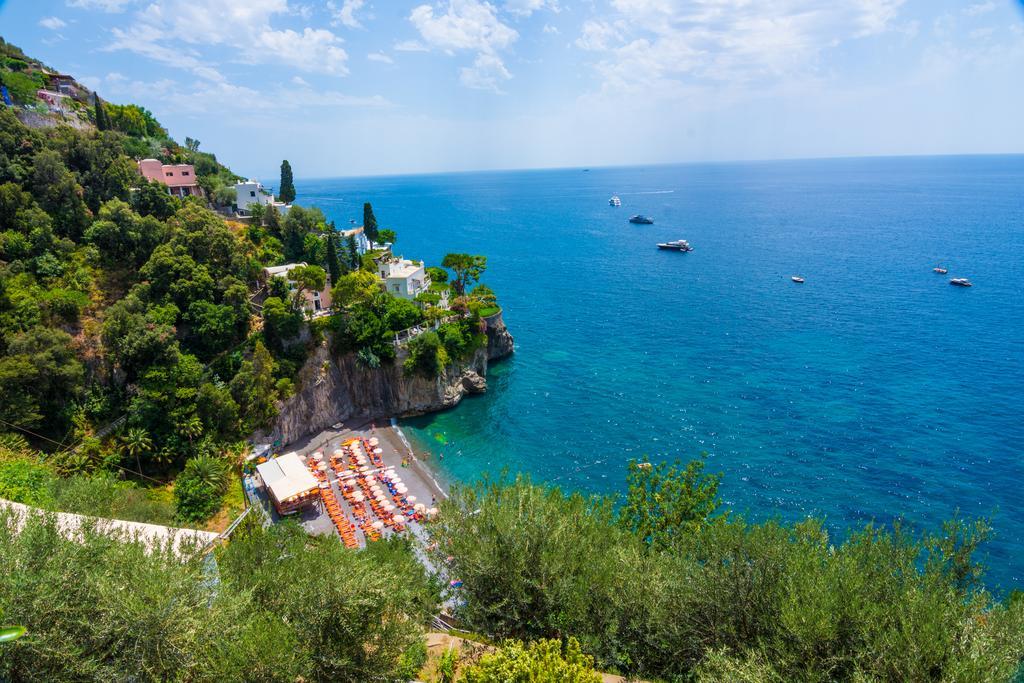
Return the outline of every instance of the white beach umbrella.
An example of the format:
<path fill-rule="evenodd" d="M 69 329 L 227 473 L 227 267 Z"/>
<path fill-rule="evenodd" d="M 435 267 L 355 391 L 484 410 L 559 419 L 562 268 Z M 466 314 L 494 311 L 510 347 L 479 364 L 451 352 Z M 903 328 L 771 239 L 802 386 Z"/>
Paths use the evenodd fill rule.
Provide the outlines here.
<path fill-rule="evenodd" d="M 373 452 L 379 455 L 383 453 L 383 449 L 378 447 L 376 448 L 374 448 Z"/>
<path fill-rule="evenodd" d="M 379 439 L 376 437 L 371 437 L 368 441 L 371 446 L 377 446 L 379 443 Z"/>
<path fill-rule="evenodd" d="M 321 461 L 323 459 L 323 455 L 322 452 L 317 451 L 319 452 L 316 452 L 312 455 L 313 459 L 317 461 Z"/>
<path fill-rule="evenodd" d="M 407 501 L 410 503 L 414 503 L 417 501 L 417 497 L 414 495 L 409 495 L 411 496 L 407 496 Z"/>
<path fill-rule="evenodd" d="M 378 530 L 382 529 L 385 525 L 384 521 L 376 520 L 371 525 L 373 528 Z"/>
<path fill-rule="evenodd" d="M 400 515 L 394 515 L 393 520 L 396 524 L 404 524 L 406 520 L 404 516 Z"/>
<path fill-rule="evenodd" d="M 434 508 L 429 508 L 426 513 L 429 518 L 433 518 L 437 516 L 439 511 L 436 507 L 432 507 Z"/>
<path fill-rule="evenodd" d="M 391 503 L 384 503 L 383 508 L 386 512 L 390 512 L 397 508 L 396 507 L 396 506 Z"/>
<path fill-rule="evenodd" d="M 328 467 L 327 463 L 322 463 L 317 466 L 320 471 L 325 472 L 327 471 Z"/>
<path fill-rule="evenodd" d="M 422 503 L 416 503 L 414 506 L 414 511 L 422 513 L 426 511 L 426 506 Z"/>
<path fill-rule="evenodd" d="M 338 457 L 339 458 L 344 456 L 344 451 L 341 449 L 335 449 L 333 452 L 334 457 Z"/>
<path fill-rule="evenodd" d="M 407 486 L 403 484 L 398 484 L 396 487 L 396 491 L 403 494 L 407 492 L 408 490 Z"/>
<path fill-rule="evenodd" d="M 363 493 L 357 491 L 352 494 L 352 497 L 354 501 L 359 502 L 364 501 L 365 497 Z"/>

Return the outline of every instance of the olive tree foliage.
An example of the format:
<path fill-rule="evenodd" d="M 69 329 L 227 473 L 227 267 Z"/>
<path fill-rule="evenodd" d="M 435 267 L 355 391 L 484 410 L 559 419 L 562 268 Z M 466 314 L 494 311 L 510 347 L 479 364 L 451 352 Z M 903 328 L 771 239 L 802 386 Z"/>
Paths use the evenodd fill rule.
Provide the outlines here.
<path fill-rule="evenodd" d="M 628 485 L 625 501 L 620 511 L 620 522 L 638 537 L 648 544 L 663 549 L 671 546 L 677 537 L 694 533 L 714 515 L 721 505 L 717 490 L 722 476 L 704 474 L 704 459 L 691 461 L 684 466 L 678 460 L 673 463 L 640 463 L 634 460 L 629 462 L 627 479 Z"/>
<path fill-rule="evenodd" d="M 0 646 L 0 679 L 15 681 L 239 681 L 408 680 L 400 673 L 404 654 L 418 644 L 428 615 L 436 607 L 436 594 L 416 561 L 402 558 L 409 549 L 390 547 L 400 559 L 386 563 L 390 556 L 346 550 L 335 538 L 309 538 L 299 527 L 287 524 L 264 530 L 257 524 L 244 526 L 217 555 L 217 581 L 211 581 L 210 566 L 186 544 L 182 556 L 163 546 L 149 547 L 112 538 L 86 526 L 80 539 L 67 540 L 52 519 L 30 518 L 21 528 L 11 512 L 0 510 L 0 610 L 5 622 L 25 626 L 26 636 Z"/>
<path fill-rule="evenodd" d="M 984 589 L 975 553 L 990 532 L 983 522 L 952 521 L 935 533 L 915 534 L 899 523 L 887 528 L 870 525 L 834 539 L 821 521 L 751 523 L 737 516 L 713 514 L 718 502 L 708 497 L 718 481 L 703 474 L 698 465 L 633 470 L 625 501 L 563 493 L 519 478 L 508 484 L 487 480 L 470 487 L 456 487 L 431 530 L 438 547 L 434 558 L 451 578 L 460 580 L 458 613 L 470 629 L 501 639 L 576 638 L 603 670 L 665 680 L 834 681 L 1010 681 L 1024 656 L 1024 600 L 997 600 Z"/>

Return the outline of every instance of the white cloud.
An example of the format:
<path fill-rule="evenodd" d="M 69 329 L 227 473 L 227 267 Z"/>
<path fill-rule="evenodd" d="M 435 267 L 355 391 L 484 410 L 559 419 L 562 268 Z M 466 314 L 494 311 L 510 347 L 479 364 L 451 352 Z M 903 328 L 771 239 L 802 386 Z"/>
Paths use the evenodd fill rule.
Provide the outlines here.
<path fill-rule="evenodd" d="M 511 75 L 500 58 L 490 54 L 479 54 L 475 60 L 472 66 L 460 68 L 460 81 L 464 86 L 475 89 L 488 90 L 501 94 L 500 83 L 511 79 Z"/>
<path fill-rule="evenodd" d="M 430 51 L 428 47 L 416 40 L 406 40 L 395 43 L 393 47 L 396 51 L 411 52 L 425 52 Z"/>
<path fill-rule="evenodd" d="M 342 6 L 337 10 L 336 15 L 337 21 L 350 28 L 362 28 L 362 24 L 358 20 L 355 15 L 357 11 L 361 10 L 365 4 L 365 0 L 344 0 Z"/>
<path fill-rule="evenodd" d="M 346 64 L 348 56 L 345 50 L 340 46 L 341 40 L 327 29 L 306 28 L 300 33 L 289 29 L 280 31 L 265 29 L 255 37 L 255 43 L 245 49 L 245 53 L 252 63 L 266 62 L 269 54 L 277 61 L 307 71 L 338 75 L 345 75 L 349 72 Z"/>
<path fill-rule="evenodd" d="M 65 27 L 66 23 L 58 17 L 52 16 L 41 19 L 38 23 L 40 26 L 55 31 Z"/>
<path fill-rule="evenodd" d="M 619 32 L 607 23 L 601 21 L 591 20 L 587 20 L 583 25 L 580 37 L 575 41 L 576 45 L 582 49 L 593 51 L 604 51 L 610 48 L 611 43 L 619 39 Z"/>
<path fill-rule="evenodd" d="M 552 34 L 556 35 L 560 33 L 559 29 L 555 26 L 550 24 L 545 24 L 543 28 L 543 33 L 548 34 Z"/>
<path fill-rule="evenodd" d="M 171 79 L 161 79 L 151 82 L 127 79 L 119 74 L 110 74 L 104 79 L 90 79 L 98 89 L 101 85 L 107 93 L 132 101 L 161 106 L 188 114 L 201 115 L 213 112 L 227 112 L 240 115 L 261 112 L 269 115 L 300 110 L 337 107 L 369 109 L 384 109 L 392 107 L 392 103 L 380 95 L 358 96 L 339 91 L 314 88 L 300 76 L 293 77 L 289 84 L 269 85 L 258 90 L 225 82 L 217 83 L 200 82 L 183 84 Z"/>
<path fill-rule="evenodd" d="M 504 7 L 509 12 L 521 16 L 528 16 L 537 11 L 546 7 L 555 12 L 561 11 L 560 10 L 557 0 L 505 0 Z"/>
<path fill-rule="evenodd" d="M 390 64 L 394 63 L 394 60 L 389 56 L 382 52 L 375 52 L 367 54 L 367 59 L 371 61 L 379 62 L 383 63 Z"/>
<path fill-rule="evenodd" d="M 131 4 L 136 0 L 68 0 L 67 5 L 70 7 L 91 10 L 100 10 L 109 13 L 115 13 L 122 12 L 127 5 Z"/>
<path fill-rule="evenodd" d="M 130 28 L 112 30 L 115 39 L 106 49 L 131 51 L 170 65 L 191 70 L 202 78 L 213 81 L 224 80 L 215 68 L 205 61 L 197 48 L 203 46 L 226 46 L 236 50 L 236 59 L 245 63 L 284 64 L 304 71 L 336 75 L 347 75 L 347 54 L 339 37 L 325 29 L 307 27 L 299 31 L 290 29 L 276 30 L 270 22 L 275 15 L 288 14 L 290 10 L 287 0 L 248 0 L 242 3 L 231 0 L 206 0 L 201 4 L 186 0 L 154 0 L 147 7 L 136 14 Z"/>
<path fill-rule="evenodd" d="M 472 65 L 460 69 L 460 82 L 467 87 L 501 92 L 499 84 L 512 77 L 498 54 L 517 40 L 519 35 L 514 29 L 502 22 L 495 7 L 489 3 L 478 0 L 449 0 L 446 7 L 441 5 L 436 9 L 429 5 L 421 5 L 414 8 L 409 17 L 410 22 L 415 26 L 426 46 L 439 49 L 449 54 L 464 51 L 472 51 L 478 53 Z"/>
<path fill-rule="evenodd" d="M 970 16 L 977 16 L 991 12 L 996 8 L 996 4 L 991 0 L 970 5 L 963 10 L 963 14 Z"/>
<path fill-rule="evenodd" d="M 826 4 L 815 0 L 776 0 L 770 3 L 747 0 L 611 0 L 615 12 L 602 20 L 587 20 L 575 44 L 582 49 L 602 53 L 595 66 L 609 90 L 620 91 L 624 88 L 677 90 L 686 84 L 761 84 L 796 77 L 814 77 L 820 53 L 845 41 L 875 35 L 890 30 L 905 0 L 832 0 Z"/>
<path fill-rule="evenodd" d="M 421 5 L 413 9 L 409 18 L 427 44 L 445 50 L 473 50 L 490 54 L 507 47 L 518 38 L 518 32 L 499 20 L 495 7 L 479 0 L 449 0 L 446 12 L 435 14 L 435 9 L 429 5 Z"/>

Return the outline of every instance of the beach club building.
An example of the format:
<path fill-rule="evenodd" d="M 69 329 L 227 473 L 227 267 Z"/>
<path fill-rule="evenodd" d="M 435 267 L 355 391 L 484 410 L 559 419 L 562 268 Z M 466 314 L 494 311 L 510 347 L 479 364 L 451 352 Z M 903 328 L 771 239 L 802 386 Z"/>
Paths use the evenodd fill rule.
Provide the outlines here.
<path fill-rule="evenodd" d="M 328 275 L 324 289 L 320 291 L 303 291 L 303 297 L 302 308 L 307 312 L 314 315 L 322 311 L 328 310 L 331 305 L 331 283 Z M 307 266 L 305 262 L 263 268 L 264 278 L 268 283 L 274 276 L 283 278 L 287 281 L 291 294 L 297 289 L 296 283 L 289 278 L 290 271 L 299 266 Z"/>
<path fill-rule="evenodd" d="M 188 196 L 199 196 L 203 193 L 197 182 L 194 167 L 189 164 L 162 164 L 158 159 L 143 159 L 138 162 L 138 169 L 141 175 L 149 180 L 164 184 L 171 195 L 181 198 Z"/>
<path fill-rule="evenodd" d="M 256 469 L 262 484 L 279 514 L 286 515 L 295 513 L 319 500 L 319 483 L 294 451 L 257 465 Z"/>
<path fill-rule="evenodd" d="M 420 294 L 427 292 L 432 284 L 423 262 L 388 256 L 377 261 L 377 271 L 386 291 L 393 296 L 413 300 Z"/>

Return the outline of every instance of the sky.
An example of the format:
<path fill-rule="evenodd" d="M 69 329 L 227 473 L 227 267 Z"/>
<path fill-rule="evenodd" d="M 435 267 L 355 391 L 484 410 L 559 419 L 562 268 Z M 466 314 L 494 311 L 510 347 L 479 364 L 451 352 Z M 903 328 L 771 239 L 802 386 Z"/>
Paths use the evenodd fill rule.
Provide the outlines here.
<path fill-rule="evenodd" d="M 567 167 L 842 156 L 1024 152 L 1024 2 L 1017 0 L 412 0 L 0 0 L 0 35 L 55 68 L 74 75 L 109 101 L 147 106 L 179 141 L 190 135 L 243 176 L 275 178 L 280 160 L 287 157 L 299 178 L 515 168 Z"/>

